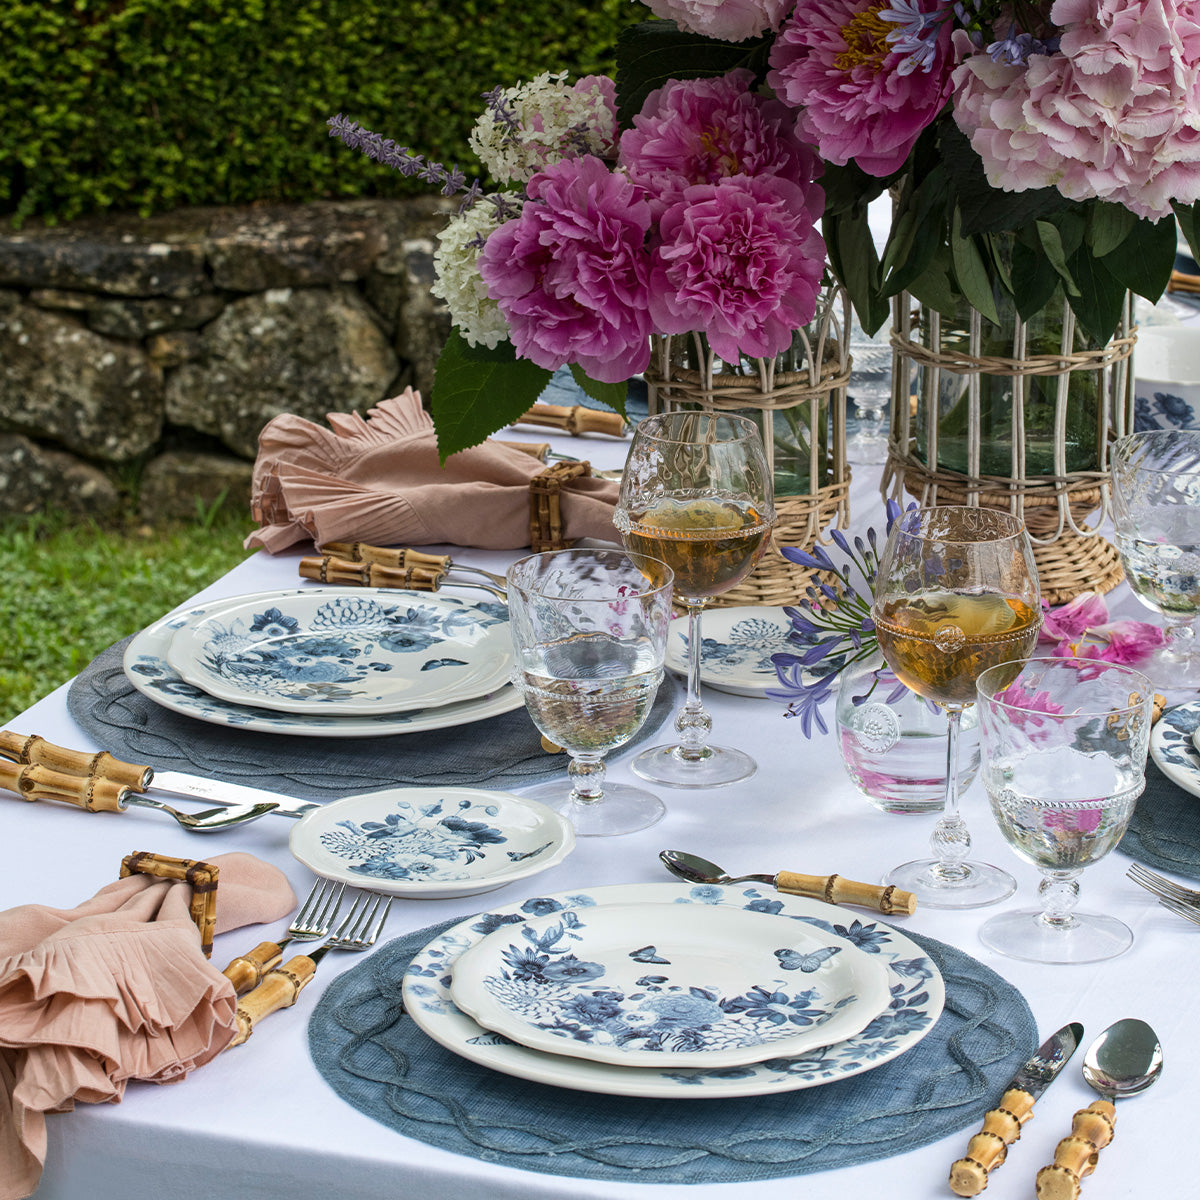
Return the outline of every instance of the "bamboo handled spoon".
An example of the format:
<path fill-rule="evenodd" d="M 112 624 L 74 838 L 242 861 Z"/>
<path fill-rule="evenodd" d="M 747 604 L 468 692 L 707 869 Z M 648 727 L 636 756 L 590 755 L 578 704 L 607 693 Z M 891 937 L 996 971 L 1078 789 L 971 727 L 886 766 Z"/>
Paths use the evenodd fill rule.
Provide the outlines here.
<path fill-rule="evenodd" d="M 1071 1135 L 1058 1142 L 1053 1163 L 1041 1169 L 1036 1178 L 1037 1200 L 1075 1200 L 1079 1197 L 1081 1180 L 1095 1169 L 1100 1151 L 1111 1142 L 1114 1134 L 1115 1108 L 1113 1101 L 1138 1094 L 1155 1083 L 1161 1072 L 1163 1060 L 1161 1045 L 1154 1031 L 1144 1021 L 1128 1018 L 1115 1023 L 1102 1032 L 1087 1050 L 1083 1062 L 1083 1077 L 1090 1087 L 1104 1098 L 1075 1113 Z"/>

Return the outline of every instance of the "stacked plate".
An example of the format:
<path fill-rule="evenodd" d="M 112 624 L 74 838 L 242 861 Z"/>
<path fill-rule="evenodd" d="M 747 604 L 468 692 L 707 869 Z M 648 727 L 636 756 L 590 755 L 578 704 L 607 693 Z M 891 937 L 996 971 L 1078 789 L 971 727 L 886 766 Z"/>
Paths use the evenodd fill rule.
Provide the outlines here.
<path fill-rule="evenodd" d="M 518 709 L 523 701 L 508 682 L 512 658 L 506 605 L 495 600 L 473 604 L 447 595 L 382 589 L 324 588 L 273 591 L 215 601 L 166 617 L 133 638 L 124 655 L 124 671 L 136 689 L 164 708 L 211 723 L 304 736 L 364 737 L 447 728 Z"/>
<path fill-rule="evenodd" d="M 798 897 L 736 887 L 697 887 L 667 883 L 616 886 L 534 899 L 466 920 L 440 935 L 415 956 L 402 985 L 405 1008 L 424 1033 L 463 1058 L 514 1076 L 590 1092 L 647 1097 L 721 1098 L 798 1090 L 862 1073 L 907 1052 L 931 1030 L 944 1004 L 944 985 L 935 965 L 916 944 L 884 923 L 848 918 L 845 924 L 830 922 L 830 906 Z"/>
<path fill-rule="evenodd" d="M 1191 701 L 1166 710 L 1152 728 L 1150 739 L 1150 756 L 1166 776 L 1189 793 L 1200 796 L 1200 701 Z"/>

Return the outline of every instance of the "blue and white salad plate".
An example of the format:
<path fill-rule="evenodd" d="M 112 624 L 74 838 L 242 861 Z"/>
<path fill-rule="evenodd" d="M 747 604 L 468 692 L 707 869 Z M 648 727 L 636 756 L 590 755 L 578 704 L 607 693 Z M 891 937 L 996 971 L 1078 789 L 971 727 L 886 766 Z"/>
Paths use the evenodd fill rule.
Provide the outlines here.
<path fill-rule="evenodd" d="M 1200 701 L 1192 701 L 1166 710 L 1152 728 L 1150 740 L 1150 753 L 1153 760 L 1167 777 L 1193 795 L 1200 796 L 1200 749 L 1195 740 L 1200 734 Z"/>
<path fill-rule="evenodd" d="M 470 604 L 430 593 L 383 593 L 348 587 L 292 590 L 234 598 L 209 605 L 202 615 L 193 615 L 173 633 L 166 661 L 184 679 L 222 700 L 284 712 L 324 710 L 344 716 L 413 711 L 476 698 L 502 688 L 510 674 L 512 654 L 507 620 L 497 617 L 494 604 Z"/>
<path fill-rule="evenodd" d="M 855 1036 L 889 1004 L 887 973 L 881 962 L 853 946 L 780 916 L 722 907 L 628 904 L 566 910 L 498 929 L 456 959 L 450 991 L 454 1003 L 483 1026 L 534 1049 L 596 1061 L 644 1067 L 734 1066 L 772 1057 L 796 1055 Z"/>
<path fill-rule="evenodd" d="M 155 703 L 172 712 L 210 724 L 267 733 L 326 738 L 378 737 L 445 729 L 497 716 L 524 707 L 523 697 L 508 683 L 483 697 L 441 706 L 404 712 L 361 716 L 340 715 L 315 706 L 298 713 L 285 713 L 224 700 L 183 679 L 166 659 L 174 633 L 189 621 L 227 603 L 216 599 L 169 614 L 131 638 L 123 658 L 123 673 L 135 689 Z M 495 600 L 486 606 L 502 627 L 507 630 L 508 606 Z M 429 594 L 377 589 L 375 594 L 400 598 L 427 599 Z M 277 591 L 259 594 L 268 604 L 282 594 Z"/>
<path fill-rule="evenodd" d="M 703 686 L 738 695 L 763 697 L 767 689 L 778 686 L 778 678 L 771 658 L 771 654 L 796 651 L 796 646 L 787 640 L 792 624 L 782 607 L 742 606 L 704 610 L 701 624 L 701 682 Z M 666 666 L 685 675 L 688 668 L 688 620 L 686 616 L 672 620 L 665 660 Z"/>
<path fill-rule="evenodd" d="M 689 885 L 669 882 L 601 887 L 528 899 L 464 920 L 427 944 L 413 959 L 401 989 L 406 1011 L 427 1035 L 462 1058 L 512 1076 L 587 1092 L 644 1097 L 712 1099 L 788 1092 L 821 1085 L 866 1072 L 907 1052 L 932 1030 L 944 1006 L 945 988 L 938 968 L 919 946 L 890 926 L 801 897 L 778 893 L 768 887 Z M 702 1067 L 632 1066 L 544 1052 L 484 1028 L 455 1004 L 450 989 L 458 957 L 496 930 L 566 913 L 584 914 L 601 905 L 692 905 L 708 916 L 723 908 L 787 918 L 830 943 L 855 947 L 884 965 L 890 999 L 859 1033 L 835 1044 L 739 1065 Z M 646 974 L 658 973 L 647 963 Z"/>
<path fill-rule="evenodd" d="M 391 895 L 417 899 L 447 899 L 483 893 L 536 874 L 561 862 L 575 847 L 573 828 L 568 820 L 544 805 L 508 793 L 456 787 L 438 788 L 396 788 L 350 797 L 324 805 L 303 817 L 290 833 L 291 854 L 321 877 Z"/>

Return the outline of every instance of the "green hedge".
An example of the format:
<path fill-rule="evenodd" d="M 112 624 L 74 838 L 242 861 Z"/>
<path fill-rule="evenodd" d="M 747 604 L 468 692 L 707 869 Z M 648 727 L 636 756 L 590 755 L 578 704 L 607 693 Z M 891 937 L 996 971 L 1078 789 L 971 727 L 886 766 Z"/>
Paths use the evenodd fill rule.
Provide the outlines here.
<path fill-rule="evenodd" d="M 429 192 L 430 185 L 404 179 L 328 138 L 324 121 L 338 112 L 439 161 L 474 170 L 465 137 L 483 105 L 479 95 L 499 83 L 508 85 L 548 69 L 580 74 L 611 70 L 618 31 L 647 13 L 625 0 L 2 0 L 0 21 L 0 213 L 17 222 L 34 215 L 54 222 L 108 209 L 152 213 L 182 206 Z"/>

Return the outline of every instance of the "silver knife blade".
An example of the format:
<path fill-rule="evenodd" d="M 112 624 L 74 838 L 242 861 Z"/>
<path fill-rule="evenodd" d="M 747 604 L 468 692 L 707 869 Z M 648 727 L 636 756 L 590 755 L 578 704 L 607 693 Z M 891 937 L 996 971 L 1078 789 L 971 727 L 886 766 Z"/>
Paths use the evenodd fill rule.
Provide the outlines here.
<path fill-rule="evenodd" d="M 1021 1066 L 1005 1090 L 1014 1089 L 1023 1090 L 1036 1100 L 1057 1076 L 1076 1050 L 1083 1036 L 1083 1025 L 1078 1022 L 1072 1022 L 1062 1027 L 1042 1044 L 1031 1058 Z"/>
<path fill-rule="evenodd" d="M 174 795 L 225 805 L 271 802 L 277 805 L 271 814 L 298 818 L 321 807 L 316 802 L 302 800 L 268 790 L 203 778 L 180 772 L 154 770 L 148 790 L 165 792 Z"/>

